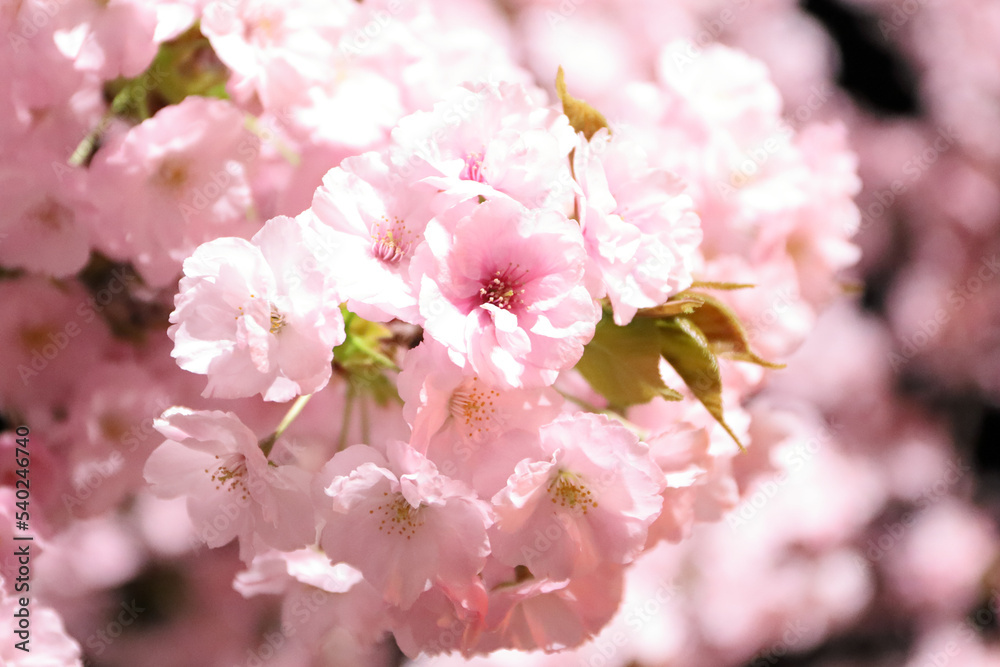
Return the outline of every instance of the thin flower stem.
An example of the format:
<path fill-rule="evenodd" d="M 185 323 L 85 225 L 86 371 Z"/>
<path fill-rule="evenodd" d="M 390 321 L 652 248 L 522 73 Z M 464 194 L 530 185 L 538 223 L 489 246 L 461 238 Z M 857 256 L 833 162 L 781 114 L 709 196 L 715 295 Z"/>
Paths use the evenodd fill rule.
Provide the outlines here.
<path fill-rule="evenodd" d="M 344 409 L 340 433 L 339 434 L 337 451 L 342 451 L 345 447 L 347 442 L 348 432 L 352 414 L 355 392 L 352 385 L 348 383 L 346 392 Z"/>
<path fill-rule="evenodd" d="M 301 395 L 293 404 L 280 423 L 275 432 L 275 438 L 280 437 L 288 427 L 298 416 L 311 398 L 313 394 Z"/>
<path fill-rule="evenodd" d="M 360 412 L 361 424 L 362 440 L 365 444 L 370 442 L 370 425 L 369 402 L 368 397 L 362 394 L 360 398 Z"/>
<path fill-rule="evenodd" d="M 272 449 L 277 440 L 298 416 L 311 398 L 312 394 L 299 396 L 288 411 L 279 424 L 275 432 L 260 442 L 260 446 L 265 456 L 269 456 Z"/>
<path fill-rule="evenodd" d="M 359 336 L 352 339 L 352 344 L 354 345 L 382 367 L 391 369 L 398 372 L 400 369 L 396 363 L 390 358 L 367 345 Z"/>

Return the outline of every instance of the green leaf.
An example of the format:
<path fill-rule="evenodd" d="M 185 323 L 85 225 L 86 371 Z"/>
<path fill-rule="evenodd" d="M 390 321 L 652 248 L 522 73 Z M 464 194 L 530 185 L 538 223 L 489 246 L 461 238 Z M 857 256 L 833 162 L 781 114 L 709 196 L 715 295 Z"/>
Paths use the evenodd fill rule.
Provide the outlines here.
<path fill-rule="evenodd" d="M 717 358 L 710 348 L 708 341 L 693 323 L 684 317 L 677 317 L 657 322 L 661 355 L 678 373 L 692 392 L 733 439 L 744 452 L 743 445 L 725 421 L 723 413 L 721 376 Z"/>
<path fill-rule="evenodd" d="M 660 337 L 656 322 L 652 319 L 634 320 L 627 326 L 616 326 L 607 312 L 603 319 L 598 323 L 594 337 L 584 350 L 583 356 L 576 367 L 595 390 L 607 399 L 614 409 L 622 409 L 631 405 L 644 403 L 659 395 L 668 400 L 681 400 L 683 396 L 665 385 L 659 373 Z"/>
<path fill-rule="evenodd" d="M 230 72 L 215 54 L 210 42 L 200 31 L 200 26 L 196 23 L 189 30 L 170 41 L 162 44 L 152 65 L 143 76 L 156 85 L 155 92 L 168 104 L 176 104 L 191 95 L 228 99 L 226 85 Z"/>
<path fill-rule="evenodd" d="M 694 281 L 691 286 L 691 289 L 710 289 L 730 291 L 736 290 L 753 288 L 756 285 L 744 283 L 714 282 L 709 281 Z"/>
<path fill-rule="evenodd" d="M 609 127 L 608 122 L 602 114 L 590 105 L 583 101 L 572 97 L 568 92 L 565 84 L 563 68 L 560 66 L 557 73 L 556 82 L 556 89 L 563 106 L 564 113 L 568 117 L 573 128 L 578 132 L 583 132 L 588 142 L 599 129 Z"/>
<path fill-rule="evenodd" d="M 705 302 L 700 298 L 686 297 L 681 295 L 679 299 L 677 296 L 673 297 L 665 303 L 655 307 L 639 309 L 636 314 L 636 317 L 647 318 L 660 318 L 678 315 L 690 314 Z"/>
<path fill-rule="evenodd" d="M 683 316 L 697 327 L 707 340 L 710 348 L 714 354 L 740 361 L 750 362 L 769 368 L 780 369 L 786 366 L 764 360 L 752 351 L 748 335 L 737 315 L 723 302 L 709 295 L 695 292 L 686 292 L 679 296 L 700 300 L 702 304 L 698 309 Z"/>

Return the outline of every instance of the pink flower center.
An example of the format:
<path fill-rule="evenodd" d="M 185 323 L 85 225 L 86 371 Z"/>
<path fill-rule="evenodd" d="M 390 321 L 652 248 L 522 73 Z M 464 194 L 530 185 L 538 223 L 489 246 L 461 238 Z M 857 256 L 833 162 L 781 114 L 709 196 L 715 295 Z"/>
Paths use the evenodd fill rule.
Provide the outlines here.
<path fill-rule="evenodd" d="M 228 493 L 239 490 L 242 499 L 247 499 L 247 491 L 245 480 L 248 472 L 245 455 L 237 454 L 232 454 L 212 472 L 207 467 L 204 472 L 211 473 L 211 480 L 216 483 L 216 489 L 226 489 Z M 217 461 L 220 456 L 216 456 Z"/>
<path fill-rule="evenodd" d="M 58 231 L 69 225 L 74 218 L 74 214 L 72 210 L 62 205 L 51 197 L 47 197 L 28 213 L 29 218 L 48 230 Z"/>
<path fill-rule="evenodd" d="M 374 509 L 370 510 L 370 514 L 380 513 L 381 517 L 378 530 L 389 535 L 405 535 L 408 540 L 415 534 L 417 529 L 424 523 L 419 511 L 419 507 L 413 507 L 402 494 L 395 494 L 390 499 L 389 493 L 384 493 L 385 500 Z"/>
<path fill-rule="evenodd" d="M 244 41 L 259 48 L 271 46 L 279 40 L 283 18 L 279 11 L 262 9 L 252 10 L 245 19 L 243 34 Z"/>
<path fill-rule="evenodd" d="M 586 486 L 579 476 L 567 471 L 560 471 L 550 483 L 548 487 L 551 502 L 560 507 L 580 511 L 584 514 L 588 513 L 588 508 L 595 508 L 599 505 L 592 493 Z"/>
<path fill-rule="evenodd" d="M 523 284 L 526 271 L 519 273 L 519 265 L 510 265 L 504 270 L 497 270 L 480 289 L 481 305 L 490 304 L 502 309 L 510 311 L 523 304 L 523 297 L 524 291 Z"/>
<path fill-rule="evenodd" d="M 39 324 L 20 330 L 20 334 L 19 338 L 24 351 L 31 353 L 51 342 L 50 336 L 54 336 L 59 329 L 52 325 Z"/>
<path fill-rule="evenodd" d="M 405 223 L 397 218 L 393 218 L 392 223 L 384 216 L 373 225 L 371 231 L 372 240 L 371 251 L 373 257 L 385 263 L 396 264 L 407 254 L 410 244 L 409 236 L 411 235 Z"/>
<path fill-rule="evenodd" d="M 187 162 L 181 158 L 172 156 L 162 160 L 154 175 L 152 180 L 165 189 L 174 193 L 182 192 L 186 187 L 189 181 L 189 170 Z"/>
<path fill-rule="evenodd" d="M 116 412 L 105 412 L 99 416 L 97 422 L 102 436 L 108 441 L 115 443 L 121 442 L 129 432 L 131 424 L 128 419 Z"/>
<path fill-rule="evenodd" d="M 499 425 L 500 419 L 493 401 L 501 395 L 496 390 L 478 387 L 477 378 L 470 378 L 455 390 L 450 399 L 450 412 L 458 423 L 461 431 L 469 439 L 479 439 L 493 430 L 494 426 Z"/>
<path fill-rule="evenodd" d="M 484 156 L 482 152 L 467 154 L 464 159 L 465 164 L 460 175 L 460 179 L 484 183 L 487 181 L 483 172 L 483 162 Z"/>

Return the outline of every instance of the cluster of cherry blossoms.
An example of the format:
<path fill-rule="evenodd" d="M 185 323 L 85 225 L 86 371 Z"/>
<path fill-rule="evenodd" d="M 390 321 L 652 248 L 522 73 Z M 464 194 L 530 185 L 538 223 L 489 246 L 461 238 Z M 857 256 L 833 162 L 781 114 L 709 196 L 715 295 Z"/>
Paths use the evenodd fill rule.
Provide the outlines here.
<path fill-rule="evenodd" d="M 862 538 L 894 501 L 919 502 L 947 462 L 944 427 L 895 398 L 884 367 L 891 350 L 883 331 L 842 308 L 820 313 L 851 287 L 848 271 L 861 257 L 852 237 L 872 222 L 853 202 L 862 189 L 851 141 L 871 166 L 883 144 L 858 145 L 867 123 L 833 87 L 822 32 L 790 2 L 753 3 L 400 0 L 27 0 L 1 10 L 1 189 L 8 210 L 0 219 L 0 335 L 9 359 L 0 380 L 1 450 L 15 451 L 17 424 L 31 428 L 34 645 L 55 664 L 394 664 L 396 650 L 425 665 L 532 658 L 539 664 L 628 662 L 739 665 L 780 641 L 807 650 L 845 628 L 875 596 L 874 572 L 930 626 L 975 597 L 975 580 L 996 552 L 996 539 L 980 515 L 948 497 L 964 478 L 963 465 L 913 533 L 872 553 Z M 918 555 L 946 524 L 957 554 L 935 545 L 960 574 L 945 577 Z M 13 525 L 13 490 L 3 483 L 0 510 Z M 5 610 L 17 569 L 2 561 Z M 26 657 L 0 644 L 0 658 L 15 665 Z M 907 577 L 926 583 L 926 596 L 907 589 Z M 818 338 L 793 355 L 819 322 Z"/>
<path fill-rule="evenodd" d="M 668 437 L 654 448 L 619 419 L 580 411 L 553 384 L 578 364 L 602 317 L 601 299 L 608 297 L 608 330 L 625 332 L 639 310 L 673 306 L 667 299 L 691 287 L 702 234 L 693 201 L 676 175 L 651 165 L 641 146 L 604 127 L 585 133 L 587 123 L 607 125 L 597 112 L 562 92 L 570 117 L 521 84 L 483 84 L 462 87 L 431 109 L 402 118 L 386 148 L 348 158 L 327 172 L 303 214 L 270 218 L 251 239 L 223 237 L 201 244 L 185 262 L 168 333 L 180 368 L 207 376 L 206 397 L 296 401 L 288 421 L 337 374 L 362 401 L 379 385 L 382 409 L 400 409 L 411 431 L 406 439 L 369 437 L 357 445 L 329 430 L 325 453 L 306 462 L 283 426 L 261 441 L 232 413 L 171 408 L 154 425 L 167 439 L 145 463 L 145 478 L 160 497 L 186 496 L 194 527 L 210 547 L 238 539 L 241 557 L 253 573 L 317 543 L 327 567 L 346 564 L 361 574 L 352 593 L 381 607 L 380 623 L 407 653 L 574 646 L 600 628 L 617 606 L 622 569 L 659 538 L 649 532 L 661 513 L 670 472 L 683 473 L 674 487 L 691 485 L 697 475 L 683 475 L 690 462 L 656 462 L 680 453 Z M 663 316 L 663 326 L 687 323 L 678 335 L 664 333 L 664 346 L 687 344 L 710 356 L 707 337 L 690 321 Z M 714 309 L 720 325 L 728 309 L 691 291 L 671 313 Z M 599 382 L 636 382 L 627 373 L 591 370 Z M 397 386 L 382 387 L 378 367 L 394 369 L 399 362 Z M 609 335 L 603 355 L 634 352 Z M 656 343 L 655 318 L 634 331 Z M 444 642 L 434 627 L 460 627 Z M 646 372 L 658 373 L 657 349 Z M 406 345 L 384 344 L 390 334 Z"/>

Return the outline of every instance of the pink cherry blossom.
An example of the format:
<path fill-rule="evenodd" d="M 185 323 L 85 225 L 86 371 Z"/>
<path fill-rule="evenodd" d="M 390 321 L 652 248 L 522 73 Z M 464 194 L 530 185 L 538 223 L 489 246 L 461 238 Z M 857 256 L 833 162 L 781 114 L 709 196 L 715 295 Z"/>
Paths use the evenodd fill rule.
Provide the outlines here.
<path fill-rule="evenodd" d="M 985 0 L 954 0 L 905 16 L 899 0 L 847 0 L 840 9 L 866 14 L 879 47 L 911 64 L 919 105 L 904 117 L 872 115 L 852 85 L 833 86 L 837 46 L 817 17 L 792 0 L 19 0 L 0 4 L 0 106 L 0 343 L 7 372 L 0 379 L 0 540 L 31 533 L 32 654 L 0 646 L 0 664 L 387 666 L 406 656 L 417 666 L 735 665 L 856 660 L 993 664 L 998 541 L 978 463 L 989 462 L 998 381 L 997 176 L 998 10 Z M 626 406 L 599 394 L 575 367 L 606 312 L 620 324 L 688 288 L 711 292 L 739 316 L 754 352 L 790 366 L 777 372 L 720 355 L 721 401 L 740 448 L 664 359 L 654 369 L 685 398 Z M 551 94 L 560 64 L 570 93 L 603 113 L 609 128 L 581 138 L 578 117 Z M 0 555 L 0 612 L 10 614 L 15 554 Z M 843 298 L 829 318 L 819 312 L 854 279 L 866 282 L 865 299 Z M 850 237 L 859 229 L 866 254 L 856 276 L 845 275 L 860 253 Z M 130 624 L 117 614 L 131 600 L 147 610 Z M 891 653 L 854 655 L 857 638 Z M 712 281 L 753 285 L 719 290 Z"/>
<path fill-rule="evenodd" d="M 180 264 L 199 244 L 226 235 L 250 236 L 257 227 L 246 222 L 251 213 L 252 199 L 247 180 L 247 161 L 255 157 L 251 134 L 243 128 L 244 116 L 229 102 L 191 96 L 176 105 L 169 106 L 123 134 L 113 134 L 98 151 L 89 167 L 90 182 L 100 209 L 90 218 L 96 245 L 110 256 L 131 259 L 148 282 L 160 287 L 173 281 L 180 271 Z"/>
<path fill-rule="evenodd" d="M 468 483 L 483 497 L 490 497 L 503 487 L 514 465 L 523 458 L 537 455 L 537 428 L 557 417 L 564 399 L 554 390 L 547 387 L 507 389 L 494 387 L 465 372 L 448 358 L 447 348 L 432 339 L 425 339 L 418 347 L 408 352 L 398 379 L 400 395 L 404 402 L 403 411 L 412 428 L 410 444 L 427 455 L 443 473 Z"/>
<path fill-rule="evenodd" d="M 570 214 L 575 187 L 569 168 L 568 156 L 575 144 L 575 135 L 565 115 L 541 104 L 537 93 L 518 85 L 482 83 L 457 89 L 429 112 L 419 112 L 402 119 L 393 133 L 393 145 L 402 152 L 430 165 L 437 173 L 426 178 L 426 182 L 445 192 L 446 200 L 453 203 L 478 196 L 495 197 L 497 192 L 506 194 L 529 208 L 545 207 Z"/>
<path fill-rule="evenodd" d="M 860 248 L 850 240 L 859 227 L 860 213 L 853 200 L 860 190 L 861 183 L 857 176 L 857 157 L 846 147 L 846 128 L 840 125 L 824 125 L 814 124 L 803 130 L 797 138 L 803 159 L 813 175 L 807 182 L 806 187 L 809 196 L 806 204 L 797 211 L 795 226 L 790 232 L 782 250 L 794 260 L 800 290 L 805 300 L 818 308 L 836 296 L 839 273 L 857 262 L 861 254 Z"/>
<path fill-rule="evenodd" d="M 84 223 L 87 214 L 94 208 L 87 194 L 86 171 L 62 165 L 63 156 L 24 145 L 16 159 L 4 168 L 0 166 L 0 197 L 5 203 L 5 215 L 0 224 L 0 261 L 6 266 L 17 267 L 60 277 L 66 277 L 80 270 L 89 258 L 91 231 Z"/>
<path fill-rule="evenodd" d="M 425 230 L 426 243 L 419 249 L 412 265 L 414 280 L 419 282 L 419 304 L 428 334 L 448 347 L 452 359 L 461 366 L 467 365 L 486 383 L 502 387 L 550 385 L 560 371 L 575 364 L 592 335 L 601 311 L 583 283 L 585 257 L 582 237 L 578 225 L 555 211 L 531 211 L 508 199 L 495 199 L 476 206 L 468 216 L 457 212 L 434 219 Z"/>
<path fill-rule="evenodd" d="M 271 0 L 217 0 L 206 5 L 202 18 L 202 29 L 218 56 L 234 73 L 228 85 L 234 97 L 242 103 L 252 102 L 255 96 L 265 109 L 274 109 L 301 102 L 310 87 L 328 76 L 324 65 L 334 53 L 334 46 L 331 38 L 346 21 L 353 4 L 347 0 L 296 0 L 290 3 Z"/>
<path fill-rule="evenodd" d="M 144 367 L 134 363 L 108 364 L 91 372 L 86 390 L 81 387 L 69 403 L 69 419 L 52 432 L 59 444 L 67 447 L 72 480 L 72 493 L 63 494 L 62 503 L 73 516 L 95 516 L 107 511 L 139 492 L 144 485 L 143 468 L 147 457 L 160 441 L 152 436 L 152 421 L 172 405 L 167 386 L 149 373 Z"/>
<path fill-rule="evenodd" d="M 181 281 L 168 333 L 175 342 L 173 355 L 183 369 L 209 376 L 204 395 L 234 398 L 260 393 L 268 401 L 287 401 L 299 394 L 309 394 L 325 386 L 330 379 L 333 348 L 345 340 L 344 321 L 336 298 L 312 250 L 327 245 L 318 231 L 293 218 L 281 217 L 271 219 L 251 241 L 235 238 L 223 238 L 201 245 L 184 264 L 185 276 Z"/>
<path fill-rule="evenodd" d="M 336 454 L 320 474 L 327 499 L 324 513 L 326 521 L 319 539 L 324 551 L 333 562 L 345 562 L 359 569 L 389 604 L 408 609 L 424 591 L 436 582 L 452 587 L 462 588 L 472 584 L 490 550 L 485 530 L 491 521 L 488 506 L 477 498 L 462 484 L 440 474 L 435 465 L 403 442 L 388 443 L 386 457 L 368 445 L 355 445 Z"/>
<path fill-rule="evenodd" d="M 645 543 L 648 527 L 661 511 L 664 476 L 649 456 L 649 448 L 625 427 L 603 416 L 582 414 L 561 417 L 540 429 L 541 445 L 545 458 L 538 460 L 526 459 L 518 463 L 505 488 L 492 498 L 498 520 L 489 534 L 495 558 L 510 566 L 525 565 L 535 576 L 561 580 L 591 572 L 605 563 L 628 563 L 640 553 Z"/>
<path fill-rule="evenodd" d="M 0 282 L 0 299 L 3 303 L 5 316 L 0 321 L 0 336 L 7 372 L 0 374 L 0 396 L 8 410 L 13 408 L 36 419 L 49 421 L 53 411 L 65 409 L 65 404 L 80 379 L 114 354 L 116 347 L 108 330 L 98 316 L 94 299 L 82 286 L 74 282 L 61 289 L 48 280 L 35 276 L 25 276 L 17 279 Z"/>
<path fill-rule="evenodd" d="M 560 651 L 581 645 L 609 621 L 614 614 L 621 597 L 624 577 L 624 567 L 606 561 L 590 573 L 565 580 L 527 578 L 522 579 L 508 570 L 505 578 L 495 582 L 491 590 L 489 613 L 486 618 L 486 630 L 472 650 L 476 652 L 490 652 L 502 648 L 511 648 L 526 652 L 539 648 L 549 652 Z M 505 569 L 491 566 L 489 579 L 492 584 Z"/>
<path fill-rule="evenodd" d="M 144 474 L 154 493 L 161 498 L 186 497 L 189 512 L 197 534 L 210 548 L 220 547 L 234 539 L 239 539 L 240 557 L 247 563 L 266 546 L 284 550 L 293 550 L 311 543 L 315 537 L 315 522 L 308 492 L 308 474 L 292 466 L 272 466 L 258 444 L 258 439 L 234 414 L 217 411 L 197 411 L 177 407 L 167 410 L 154 426 L 167 440 L 152 453 L 146 463 Z"/>
<path fill-rule="evenodd" d="M 271 551 L 257 555 L 247 570 L 236 575 L 233 585 L 244 597 L 281 595 L 281 628 L 284 639 L 283 654 L 323 655 L 332 651 L 355 664 L 380 664 L 381 657 L 377 642 L 389 629 L 388 606 L 358 570 L 344 563 L 331 563 L 322 552 L 311 546 L 291 552 Z"/>
<path fill-rule="evenodd" d="M 408 657 L 415 658 L 420 654 L 436 655 L 458 651 L 468 653 L 478 640 L 483 631 L 489 603 L 488 593 L 482 580 L 477 577 L 462 588 L 457 589 L 438 584 L 421 594 L 412 606 L 404 610 L 396 608 L 389 609 L 393 637 L 400 648 Z"/>
<path fill-rule="evenodd" d="M 70 0 L 56 15 L 55 43 L 62 53 L 72 60 L 77 69 L 98 74 L 102 79 L 109 80 L 120 76 L 135 77 L 149 66 L 157 52 L 157 44 L 154 40 L 157 18 L 156 11 L 150 4 L 133 0 L 114 0 L 104 3 Z"/>
<path fill-rule="evenodd" d="M 580 219 L 590 260 L 613 306 L 615 322 L 622 326 L 630 321 L 638 308 L 657 306 L 692 283 L 691 272 L 697 259 L 697 249 L 701 241 L 701 231 L 691 198 L 683 193 L 684 185 L 677 177 L 664 170 L 648 167 L 646 156 L 640 147 L 624 139 L 613 138 L 603 129 L 588 141 L 581 141 L 574 152 L 574 173 L 581 186 L 579 201 Z"/>
<path fill-rule="evenodd" d="M 95 82 L 74 67 L 73 60 L 60 50 L 56 42 L 56 21 L 51 20 L 53 11 L 62 9 L 61 5 L 51 5 L 42 0 L 27 0 L 17 3 L 4 3 L 0 24 L 6 37 L 0 46 L 0 54 L 5 64 L 3 80 L 0 84 L 5 94 L 4 111 L 15 111 L 30 115 L 31 111 L 65 103 Z"/>
<path fill-rule="evenodd" d="M 404 179 L 402 171 L 385 156 L 377 153 L 367 153 L 343 161 L 340 166 L 329 171 L 314 196 L 311 209 L 317 219 L 331 228 L 331 271 L 350 310 L 369 320 L 382 321 L 397 318 L 413 323 L 418 322 L 416 291 L 409 275 L 410 262 L 423 239 L 423 231 L 432 216 L 430 205 L 432 190 L 411 187 L 412 177 Z"/>

